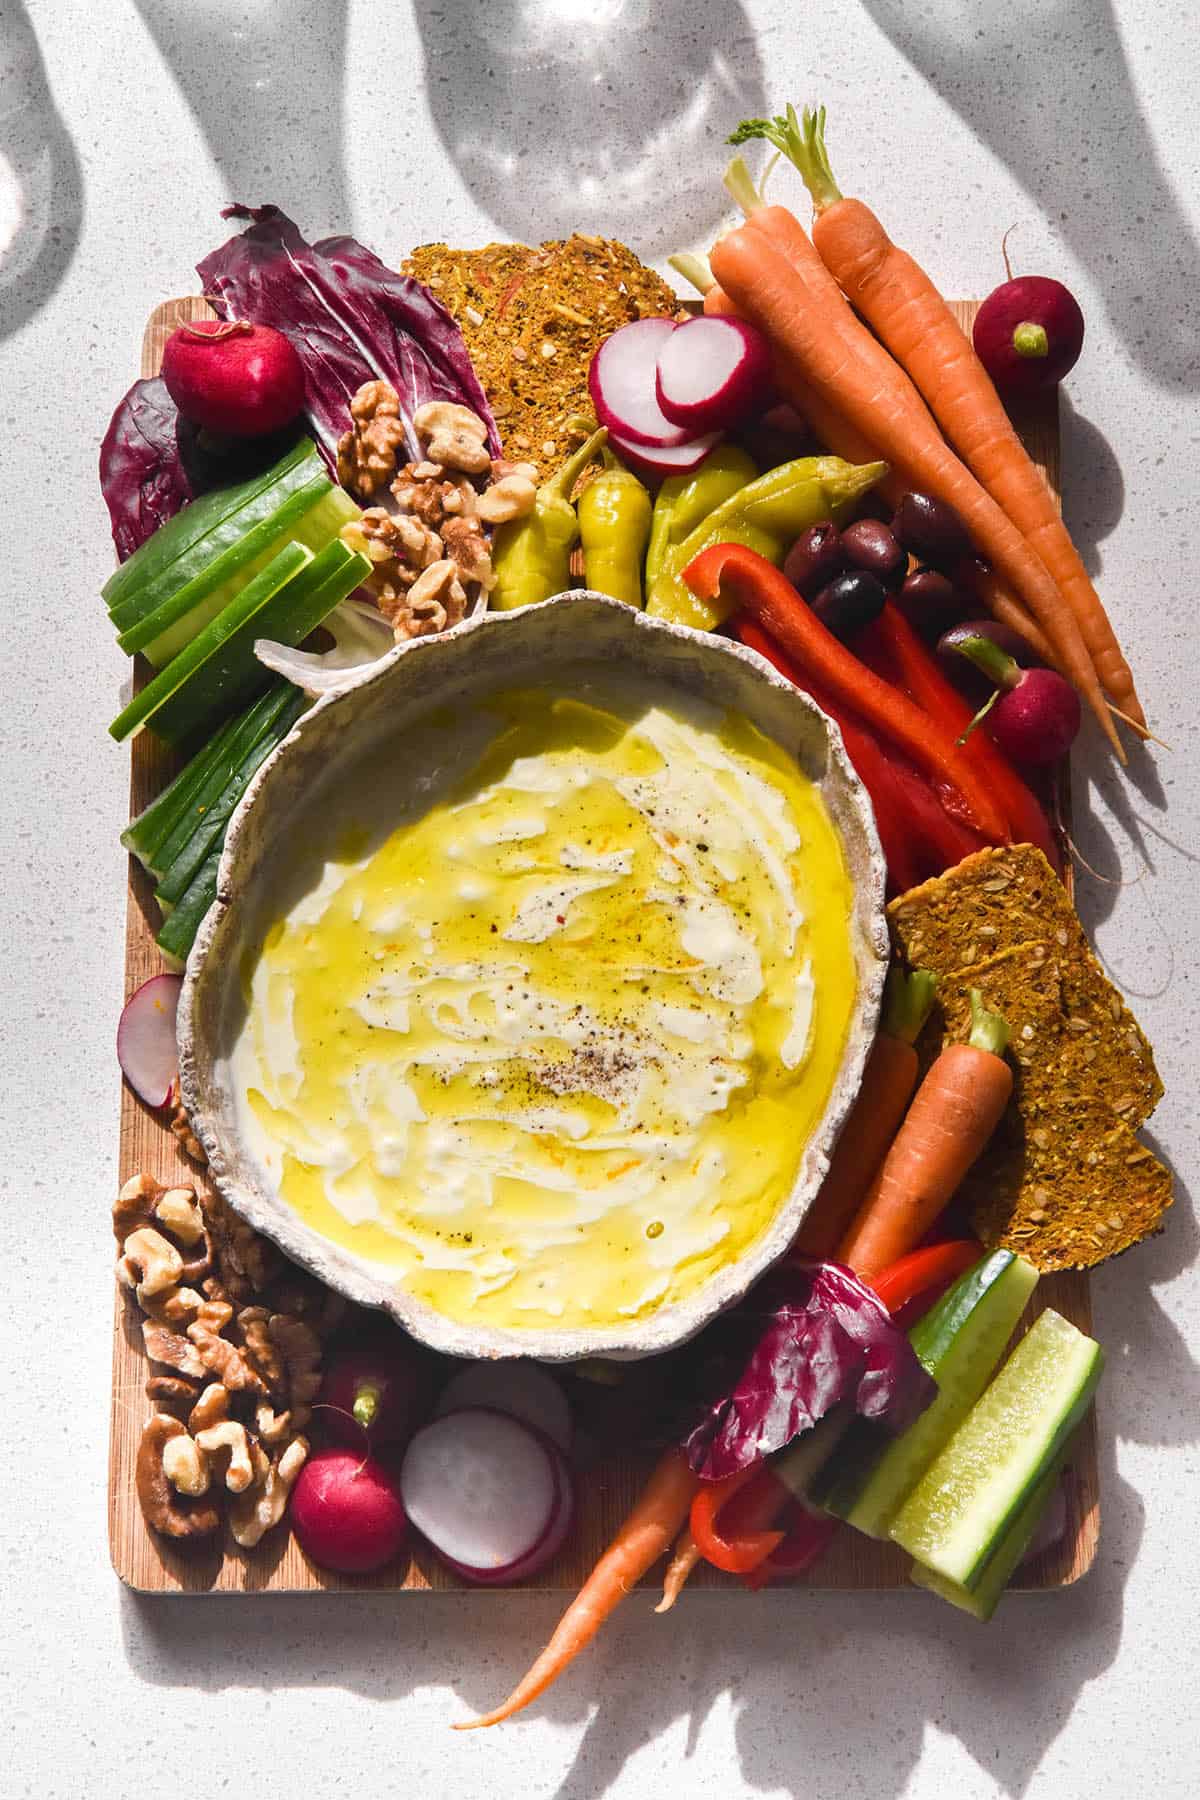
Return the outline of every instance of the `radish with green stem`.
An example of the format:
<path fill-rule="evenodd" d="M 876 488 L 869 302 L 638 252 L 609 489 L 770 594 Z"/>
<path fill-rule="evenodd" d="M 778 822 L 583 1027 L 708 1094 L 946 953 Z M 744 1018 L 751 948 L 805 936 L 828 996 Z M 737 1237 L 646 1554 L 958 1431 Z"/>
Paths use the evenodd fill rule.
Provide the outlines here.
<path fill-rule="evenodd" d="M 1081 724 L 1081 704 L 1075 689 L 1055 671 L 1040 667 L 1023 669 L 1017 661 L 989 637 L 963 635 L 953 646 L 995 683 L 995 690 L 958 741 L 962 743 L 986 718 L 992 739 L 1011 761 L 1028 766 L 1048 765 L 1068 753 Z"/>
<path fill-rule="evenodd" d="M 421 1410 L 422 1376 L 410 1361 L 383 1348 L 366 1347 L 339 1351 L 329 1358 L 317 1402 L 318 1422 L 322 1436 L 358 1452 L 408 1442 Z"/>

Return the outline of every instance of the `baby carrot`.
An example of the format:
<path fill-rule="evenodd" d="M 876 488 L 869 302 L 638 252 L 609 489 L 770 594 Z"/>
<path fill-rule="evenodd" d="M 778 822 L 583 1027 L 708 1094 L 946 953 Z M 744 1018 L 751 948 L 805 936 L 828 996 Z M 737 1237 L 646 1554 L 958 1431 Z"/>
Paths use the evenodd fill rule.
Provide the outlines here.
<path fill-rule="evenodd" d="M 1001 1017 L 984 1009 L 979 989 L 970 990 L 972 1026 L 968 1042 L 946 1046 L 928 1072 L 870 1190 L 838 1250 L 837 1260 L 847 1263 L 867 1283 L 915 1247 L 933 1225 L 988 1142 L 1007 1106 L 1013 1083 L 1012 1071 L 1004 1058 L 1009 1029 Z"/>
<path fill-rule="evenodd" d="M 673 1448 L 664 1453 L 637 1502 L 557 1626 L 547 1646 L 506 1701 L 486 1715 L 457 1725 L 454 1729 L 469 1730 L 490 1726 L 510 1718 L 543 1693 L 591 1640 L 628 1592 L 672 1543 L 688 1515 L 699 1481 L 691 1472 L 682 1449 Z"/>

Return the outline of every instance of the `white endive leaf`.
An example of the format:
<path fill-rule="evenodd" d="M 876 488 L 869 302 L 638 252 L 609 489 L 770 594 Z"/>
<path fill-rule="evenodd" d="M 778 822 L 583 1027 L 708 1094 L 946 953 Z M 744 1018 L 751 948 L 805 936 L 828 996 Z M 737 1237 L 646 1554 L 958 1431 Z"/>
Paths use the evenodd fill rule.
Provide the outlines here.
<path fill-rule="evenodd" d="M 322 628 L 334 637 L 334 645 L 324 652 L 307 652 L 269 640 L 255 640 L 255 656 L 266 667 L 282 675 L 315 699 L 354 681 L 395 647 L 391 625 L 372 605 L 352 598 L 341 603 L 324 622 Z"/>

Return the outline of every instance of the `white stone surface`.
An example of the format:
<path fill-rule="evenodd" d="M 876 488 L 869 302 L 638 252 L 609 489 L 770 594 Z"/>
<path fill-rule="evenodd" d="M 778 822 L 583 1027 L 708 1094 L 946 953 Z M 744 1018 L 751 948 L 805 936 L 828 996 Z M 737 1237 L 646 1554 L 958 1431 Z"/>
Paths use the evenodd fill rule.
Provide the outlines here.
<path fill-rule="evenodd" d="M 172 1791 L 577 1799 L 598 1795 L 1021 1796 L 1098 1800 L 1196 1793 L 1197 1433 L 1196 1124 L 1197 728 L 1197 56 L 1193 0 L 1043 0 L 521 0 L 353 0 L 0 0 L 0 469 L 8 698 L 0 713 L 3 990 L 0 1075 L 5 1387 L 0 1794 L 118 1800 L 165 1783 Z M 921 1596 L 689 1595 L 668 1624 L 634 1599 L 544 1704 L 501 1735 L 453 1737 L 447 1722 L 505 1692 L 553 1623 L 555 1600 L 540 1595 L 147 1602 L 123 1593 L 108 1569 L 104 1506 L 109 1367 L 110 1197 L 116 1177 L 114 1026 L 120 1001 L 126 760 L 103 731 L 126 673 L 95 594 L 110 561 L 93 460 L 110 408 L 133 374 L 144 315 L 157 299 L 192 287 L 191 263 L 219 238 L 222 201 L 275 199 L 312 233 L 342 226 L 396 257 L 412 242 L 612 227 L 649 255 L 707 239 L 720 217 L 721 137 L 742 114 L 817 94 L 829 104 L 835 163 L 954 295 L 989 289 L 1006 225 L 1018 267 L 1062 275 L 1082 300 L 1090 335 L 1066 408 L 1067 509 L 1127 641 L 1151 719 L 1174 747 L 1119 778 L 1103 761 L 1080 760 L 1077 836 L 1093 866 L 1136 885 L 1081 884 L 1082 908 L 1156 1044 L 1168 1089 L 1154 1132 L 1181 1177 L 1169 1233 L 1097 1279 L 1098 1328 L 1111 1357 L 1100 1405 L 1105 1520 L 1097 1569 L 1075 1592 L 1010 1601 L 986 1629 Z"/>

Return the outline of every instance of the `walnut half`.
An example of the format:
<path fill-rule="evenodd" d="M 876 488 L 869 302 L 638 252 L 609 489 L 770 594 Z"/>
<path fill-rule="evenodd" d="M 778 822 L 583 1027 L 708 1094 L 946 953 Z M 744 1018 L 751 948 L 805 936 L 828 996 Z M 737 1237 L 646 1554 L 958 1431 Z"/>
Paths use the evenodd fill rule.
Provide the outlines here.
<path fill-rule="evenodd" d="M 177 1539 L 197 1538 L 211 1535 L 219 1528 L 220 1516 L 214 1504 L 202 1495 L 184 1496 L 175 1491 L 164 1468 L 164 1454 L 169 1443 L 188 1434 L 182 1422 L 166 1414 L 156 1413 L 146 1422 L 139 1444 L 136 1465 L 136 1486 L 141 1509 L 148 1525 L 162 1535 Z"/>

